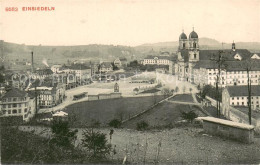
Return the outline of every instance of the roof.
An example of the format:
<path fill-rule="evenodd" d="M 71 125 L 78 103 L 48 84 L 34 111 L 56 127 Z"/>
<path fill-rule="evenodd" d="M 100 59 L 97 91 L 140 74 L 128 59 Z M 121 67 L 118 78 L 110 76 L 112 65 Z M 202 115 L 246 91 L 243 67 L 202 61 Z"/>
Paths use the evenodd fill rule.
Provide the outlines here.
<path fill-rule="evenodd" d="M 67 66 L 68 69 L 77 70 L 83 70 L 90 69 L 90 66 L 79 64 L 75 65 Z"/>
<path fill-rule="evenodd" d="M 246 85 L 242 86 L 228 86 L 227 88 L 228 92 L 231 97 L 242 96 L 248 96 L 248 86 Z M 260 96 L 260 85 L 252 85 L 251 88 L 251 96 Z"/>
<path fill-rule="evenodd" d="M 198 38 L 198 34 L 194 31 L 192 31 L 189 36 L 189 38 Z"/>
<path fill-rule="evenodd" d="M 185 33 L 183 31 L 179 37 L 180 40 L 187 39 L 187 37 Z"/>
<path fill-rule="evenodd" d="M 217 118 L 211 117 L 199 117 L 199 119 L 202 119 L 200 120 L 211 122 L 220 124 L 229 126 L 238 128 L 245 129 L 249 130 L 254 129 L 254 126 L 246 124 L 235 122 L 227 120 Z"/>
<path fill-rule="evenodd" d="M 246 65 L 247 65 L 245 61 L 225 61 L 221 67 L 221 69 L 224 69 L 228 71 L 246 71 Z M 195 66 L 194 65 L 194 69 L 204 68 L 209 69 L 217 69 L 218 67 L 217 62 L 210 60 L 202 60 L 198 62 L 197 62 Z M 260 61 L 258 60 L 254 60 L 251 66 L 250 66 L 252 71 L 260 71 Z"/>
<path fill-rule="evenodd" d="M 157 57 L 159 59 L 164 59 L 169 60 L 171 58 L 168 56 L 154 56 L 150 55 L 145 58 L 146 59 L 153 59 Z"/>
<path fill-rule="evenodd" d="M 103 62 L 101 65 L 101 67 L 105 67 L 108 68 L 112 67 L 112 66 L 111 62 Z"/>
<path fill-rule="evenodd" d="M 42 75 L 49 74 L 53 74 L 53 71 L 51 69 L 47 68 L 45 69 L 39 69 L 35 71 L 37 74 Z"/>
<path fill-rule="evenodd" d="M 238 54 L 242 57 L 242 61 L 243 60 L 251 58 L 252 54 L 251 52 L 246 49 L 237 49 L 234 51 L 230 49 L 225 49 L 223 54 L 222 52 L 222 54 L 225 59 L 225 60 L 232 61 L 236 61 L 236 59 L 234 59 L 234 57 L 237 53 Z M 209 60 L 215 56 L 215 57 L 218 56 L 219 52 L 219 50 L 200 50 L 199 53 L 199 59 L 202 60 Z"/>
<path fill-rule="evenodd" d="M 68 113 L 61 111 L 59 111 L 55 113 L 51 116 L 65 117 L 68 116 Z"/>
<path fill-rule="evenodd" d="M 18 97 L 26 97 L 28 94 L 24 91 L 22 91 L 16 88 L 13 88 L 7 92 L 2 98 Z"/>

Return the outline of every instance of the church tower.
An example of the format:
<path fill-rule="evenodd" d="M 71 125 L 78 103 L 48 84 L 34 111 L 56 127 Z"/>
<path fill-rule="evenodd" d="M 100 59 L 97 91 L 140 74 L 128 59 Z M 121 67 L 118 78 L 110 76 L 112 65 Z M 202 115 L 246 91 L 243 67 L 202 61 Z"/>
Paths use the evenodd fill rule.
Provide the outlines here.
<path fill-rule="evenodd" d="M 184 29 L 179 37 L 179 49 L 181 50 L 188 49 L 188 42 L 186 34 L 184 33 Z"/>
<path fill-rule="evenodd" d="M 193 31 L 190 33 L 189 38 L 189 60 L 190 62 L 199 61 L 199 43 L 198 34 L 194 31 L 194 27 L 193 26 Z"/>

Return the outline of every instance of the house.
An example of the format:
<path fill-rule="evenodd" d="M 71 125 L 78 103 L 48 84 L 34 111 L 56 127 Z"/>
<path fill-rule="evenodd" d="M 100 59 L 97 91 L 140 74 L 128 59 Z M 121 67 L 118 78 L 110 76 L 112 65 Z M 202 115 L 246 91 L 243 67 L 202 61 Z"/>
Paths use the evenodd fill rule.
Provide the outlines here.
<path fill-rule="evenodd" d="M 111 63 L 109 62 L 104 62 L 100 64 L 100 68 L 99 71 L 102 72 L 112 72 L 113 71 L 113 67 Z"/>
<path fill-rule="evenodd" d="M 118 67 L 118 68 L 122 66 L 121 60 L 118 58 L 116 59 L 115 59 L 113 63 L 114 63 L 114 65 Z"/>
<path fill-rule="evenodd" d="M 223 112 L 225 112 L 229 111 L 231 105 L 232 106 L 237 106 L 248 107 L 248 88 L 245 84 L 245 86 L 229 86 L 224 89 L 222 93 L 222 106 Z M 260 86 L 258 85 L 252 85 L 251 88 L 251 106 L 253 110 L 255 110 L 259 109 L 260 105 Z"/>
<path fill-rule="evenodd" d="M 35 104 L 36 99 L 35 99 L 34 95 L 30 95 L 26 92 L 18 89 L 17 88 L 13 88 L 7 92 L 1 99 L 0 104 L 0 108 L 3 115 L 2 117 L 15 116 L 22 116 L 23 120 L 24 121 L 28 121 L 35 115 L 36 111 L 36 102 Z"/>
<path fill-rule="evenodd" d="M 52 84 L 52 83 L 45 82 L 45 83 L 39 85 L 39 87 L 37 84 L 36 90 L 39 96 L 39 106 L 42 108 L 49 108 L 57 105 L 63 102 L 63 101 L 65 97 L 65 84 L 59 83 Z M 30 94 L 35 92 L 35 88 L 33 87 L 29 89 Z"/>

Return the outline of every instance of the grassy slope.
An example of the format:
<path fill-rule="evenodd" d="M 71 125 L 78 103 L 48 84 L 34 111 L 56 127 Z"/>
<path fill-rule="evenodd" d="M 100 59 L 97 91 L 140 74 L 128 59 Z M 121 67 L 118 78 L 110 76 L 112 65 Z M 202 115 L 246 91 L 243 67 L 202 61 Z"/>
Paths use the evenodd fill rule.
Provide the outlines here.
<path fill-rule="evenodd" d="M 181 116 L 181 112 L 187 112 L 193 110 L 200 116 L 204 116 L 200 111 L 192 106 L 190 108 L 190 105 L 186 105 L 176 104 L 168 102 L 163 102 L 165 103 L 160 104 L 154 108 L 140 116 L 125 123 L 124 126 L 130 128 L 135 128 L 137 122 L 143 120 L 147 122 L 150 126 L 164 126 L 170 124 L 174 124 L 174 122 L 182 120 Z"/>
<path fill-rule="evenodd" d="M 144 110 L 145 110 L 154 104 L 154 100 L 155 98 L 154 96 L 150 96 L 148 97 L 135 97 L 125 98 L 115 99 L 101 100 L 86 102 L 77 103 L 67 107 L 65 111 L 69 113 L 69 115 L 75 115 L 76 119 L 75 126 L 78 126 L 86 124 L 88 125 L 93 123 L 93 119 L 94 120 L 101 122 L 101 125 L 105 125 L 111 120 L 115 118 L 121 119 L 120 118 L 120 114 L 123 114 L 123 120 L 129 118 L 129 115 L 132 116 Z M 156 96 L 156 98 L 157 102 L 163 99 L 163 96 Z"/>

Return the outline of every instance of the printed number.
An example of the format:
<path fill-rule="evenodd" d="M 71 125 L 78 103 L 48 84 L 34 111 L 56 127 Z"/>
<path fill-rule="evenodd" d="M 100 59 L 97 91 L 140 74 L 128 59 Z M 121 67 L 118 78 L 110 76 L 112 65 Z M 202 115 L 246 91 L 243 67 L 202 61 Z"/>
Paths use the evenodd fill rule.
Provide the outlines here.
<path fill-rule="evenodd" d="M 5 10 L 8 11 L 18 11 L 18 8 L 16 7 L 6 7 Z"/>

